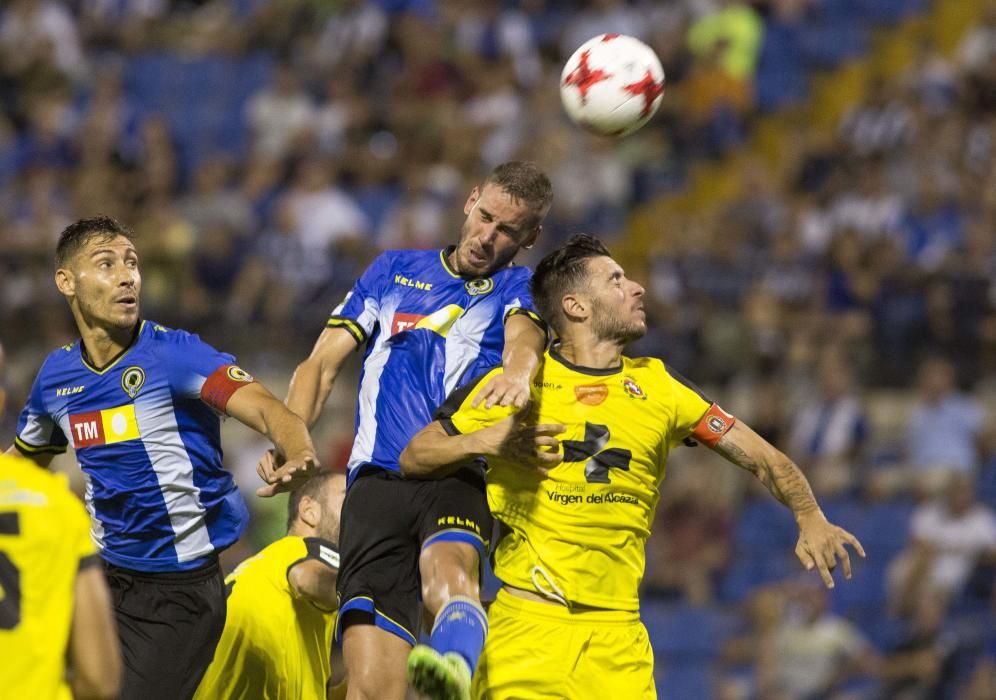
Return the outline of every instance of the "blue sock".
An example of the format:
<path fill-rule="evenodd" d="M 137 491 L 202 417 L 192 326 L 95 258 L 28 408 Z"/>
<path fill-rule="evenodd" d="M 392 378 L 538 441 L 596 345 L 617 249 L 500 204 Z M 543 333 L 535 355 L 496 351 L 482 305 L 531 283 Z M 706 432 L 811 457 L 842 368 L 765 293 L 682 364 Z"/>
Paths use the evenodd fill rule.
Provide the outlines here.
<path fill-rule="evenodd" d="M 468 597 L 455 596 L 446 603 L 437 615 L 430 639 L 430 646 L 442 655 L 448 652 L 457 652 L 467 663 L 473 675 L 476 668 L 488 630 L 486 613 L 478 602 Z"/>

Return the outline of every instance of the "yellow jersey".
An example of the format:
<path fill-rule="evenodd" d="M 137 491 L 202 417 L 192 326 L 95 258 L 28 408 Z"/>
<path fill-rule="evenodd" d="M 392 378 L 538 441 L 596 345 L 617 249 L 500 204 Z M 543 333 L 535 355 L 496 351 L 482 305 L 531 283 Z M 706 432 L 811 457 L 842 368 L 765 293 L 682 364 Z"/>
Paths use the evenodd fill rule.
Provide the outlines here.
<path fill-rule="evenodd" d="M 619 368 L 601 370 L 574 366 L 552 348 L 532 386 L 528 423 L 566 425 L 566 432 L 559 436 L 564 461 L 544 477 L 533 468 L 489 458 L 486 495 L 493 515 L 502 523 L 502 533 L 495 554 L 495 574 L 505 583 L 563 600 L 567 604 L 628 611 L 639 610 L 638 589 L 645 569 L 645 543 L 649 535 L 669 451 L 689 436 L 712 405 L 697 390 L 668 372 L 660 359 L 623 357 Z M 498 369 L 454 394 L 435 414 L 449 432 L 467 433 L 496 423 L 514 412 L 512 407 L 472 408 L 473 396 Z"/>
<path fill-rule="evenodd" d="M 20 457 L 0 455 L 0 660 L 0 692 L 4 697 L 42 699 L 71 698 L 70 688 L 65 681 L 65 663 L 73 611 L 75 582 L 80 568 L 101 563 L 90 533 L 90 520 L 83 505 L 71 492 L 63 475 L 52 473 Z"/>
<path fill-rule="evenodd" d="M 338 555 L 328 542 L 318 538 L 286 536 L 271 544 L 239 565 L 226 579 L 228 594 L 226 623 L 212 662 L 208 668 L 195 695 L 195 700 L 233 700 L 237 699 L 294 700 L 326 697 L 326 684 L 331 674 L 331 646 L 336 614 L 336 610 L 322 610 L 306 599 L 296 597 L 287 579 L 288 572 L 296 564 L 308 559 L 317 559 L 338 569 Z"/>

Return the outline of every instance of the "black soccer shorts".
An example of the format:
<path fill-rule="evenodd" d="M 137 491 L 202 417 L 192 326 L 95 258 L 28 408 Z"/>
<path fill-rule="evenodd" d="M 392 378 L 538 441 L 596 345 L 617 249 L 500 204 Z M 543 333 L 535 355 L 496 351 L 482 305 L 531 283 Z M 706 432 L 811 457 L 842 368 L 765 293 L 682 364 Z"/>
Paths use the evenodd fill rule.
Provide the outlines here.
<path fill-rule="evenodd" d="M 341 640 L 341 626 L 357 622 L 373 624 L 415 645 L 421 618 L 419 555 L 423 548 L 437 541 L 456 541 L 469 543 L 477 549 L 481 562 L 486 560 L 492 523 L 486 497 L 484 476 L 479 470 L 467 468 L 440 480 L 407 480 L 396 472 L 372 466 L 364 466 L 347 491 L 342 511 L 340 537 L 341 566 L 338 578 L 339 624 L 336 635 Z M 345 616 L 350 610 L 361 614 Z"/>
<path fill-rule="evenodd" d="M 184 700 L 192 697 L 213 657 L 224 627 L 226 616 L 226 596 L 223 577 L 219 564 L 215 561 L 193 571 L 160 573 L 138 572 L 105 563 L 105 572 L 110 589 L 123 657 L 124 673 L 121 700 Z"/>

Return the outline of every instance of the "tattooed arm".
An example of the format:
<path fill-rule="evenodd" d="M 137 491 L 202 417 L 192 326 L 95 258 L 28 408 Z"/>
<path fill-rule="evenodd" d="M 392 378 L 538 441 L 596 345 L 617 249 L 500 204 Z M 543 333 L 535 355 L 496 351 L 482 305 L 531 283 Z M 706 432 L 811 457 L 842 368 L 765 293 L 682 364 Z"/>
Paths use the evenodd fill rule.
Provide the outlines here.
<path fill-rule="evenodd" d="M 839 558 L 846 578 L 851 578 L 851 565 L 845 544 L 850 544 L 863 558 L 865 554 L 860 542 L 850 533 L 827 521 L 816 500 L 807 480 L 799 468 L 783 453 L 761 437 L 742 421 L 737 420 L 711 448 L 731 462 L 755 475 L 774 497 L 791 509 L 801 532 L 794 552 L 807 569 L 817 568 L 828 588 L 833 588 L 834 584 L 831 574 Z"/>

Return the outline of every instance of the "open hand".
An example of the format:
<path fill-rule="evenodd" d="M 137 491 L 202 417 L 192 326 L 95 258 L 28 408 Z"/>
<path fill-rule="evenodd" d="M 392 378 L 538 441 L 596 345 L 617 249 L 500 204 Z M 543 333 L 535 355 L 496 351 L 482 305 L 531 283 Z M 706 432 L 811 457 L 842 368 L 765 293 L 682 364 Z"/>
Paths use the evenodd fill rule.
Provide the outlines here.
<path fill-rule="evenodd" d="M 834 588 L 834 582 L 831 574 L 839 560 L 843 567 L 845 578 L 850 579 L 852 575 L 851 564 L 845 545 L 850 545 L 861 557 L 865 557 L 865 552 L 857 538 L 842 528 L 831 523 L 818 510 L 799 518 L 800 535 L 795 550 L 796 555 L 807 570 L 811 570 L 815 567 L 819 572 L 827 588 Z"/>

